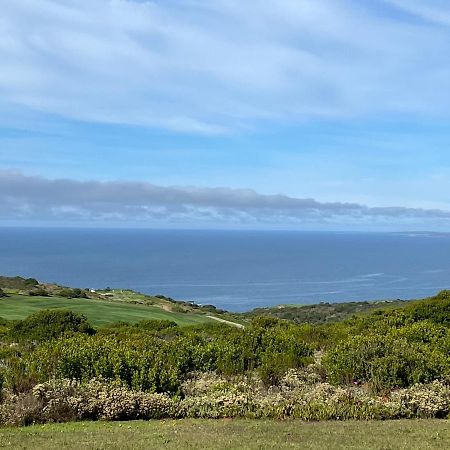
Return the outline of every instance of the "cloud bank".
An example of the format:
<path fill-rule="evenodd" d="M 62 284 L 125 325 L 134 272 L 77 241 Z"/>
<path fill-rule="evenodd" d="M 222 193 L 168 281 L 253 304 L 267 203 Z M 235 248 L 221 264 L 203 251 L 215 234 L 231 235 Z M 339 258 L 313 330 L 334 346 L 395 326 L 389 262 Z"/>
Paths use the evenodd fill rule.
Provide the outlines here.
<path fill-rule="evenodd" d="M 0 21 L 0 117 L 20 117 L 25 111 L 90 122 L 126 124 L 196 133 L 226 133 L 255 126 L 262 121 L 294 121 L 320 117 L 343 117 L 387 113 L 427 114 L 450 115 L 450 61 L 448 57 L 450 30 L 450 4 L 444 1 L 394 0 L 250 0 L 135 1 L 127 0 L 3 0 Z"/>
<path fill-rule="evenodd" d="M 225 188 L 171 187 L 160 186 L 146 182 L 101 181 L 81 181 L 65 179 L 48 179 L 36 176 L 28 176 L 18 172 L 0 171 L 0 221 L 4 223 L 11 221 L 23 221 L 27 223 L 61 221 L 89 223 L 107 223 L 112 220 L 116 223 L 140 224 L 182 224 L 186 225 L 219 224 L 235 224 L 283 225 L 300 226 L 306 224 L 337 224 L 341 223 L 364 224 L 450 223 L 450 211 L 443 210 L 399 207 L 370 207 L 356 203 L 334 202 L 320 202 L 313 199 L 295 198 L 280 194 L 274 195 L 264 195 L 251 190 Z"/>

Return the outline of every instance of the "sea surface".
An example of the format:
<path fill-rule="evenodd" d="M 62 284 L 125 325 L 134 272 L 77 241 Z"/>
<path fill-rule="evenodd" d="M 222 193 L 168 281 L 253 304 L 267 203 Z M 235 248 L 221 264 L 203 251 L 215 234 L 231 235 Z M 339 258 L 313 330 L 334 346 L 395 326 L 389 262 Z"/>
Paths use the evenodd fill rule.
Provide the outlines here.
<path fill-rule="evenodd" d="M 303 304 L 340 301 L 420 298 L 450 287 L 450 234 L 426 233 L 348 233 L 261 231 L 208 231 L 148 230 L 0 228 L 0 274 L 34 277 L 42 281 L 83 288 L 129 288 L 149 294 L 162 294 L 177 299 L 190 300 L 234 311 L 244 311 L 256 307 L 298 303 Z"/>

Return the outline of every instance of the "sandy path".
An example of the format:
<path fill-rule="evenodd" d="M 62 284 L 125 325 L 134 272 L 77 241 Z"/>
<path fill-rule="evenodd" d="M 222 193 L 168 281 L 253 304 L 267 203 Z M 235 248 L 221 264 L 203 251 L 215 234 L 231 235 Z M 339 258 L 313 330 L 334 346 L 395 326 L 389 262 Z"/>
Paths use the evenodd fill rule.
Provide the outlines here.
<path fill-rule="evenodd" d="M 228 324 L 232 326 L 233 326 L 244 329 L 244 325 L 238 323 L 232 322 L 227 320 L 212 316 L 208 315 L 206 317 L 210 318 L 217 321 Z"/>

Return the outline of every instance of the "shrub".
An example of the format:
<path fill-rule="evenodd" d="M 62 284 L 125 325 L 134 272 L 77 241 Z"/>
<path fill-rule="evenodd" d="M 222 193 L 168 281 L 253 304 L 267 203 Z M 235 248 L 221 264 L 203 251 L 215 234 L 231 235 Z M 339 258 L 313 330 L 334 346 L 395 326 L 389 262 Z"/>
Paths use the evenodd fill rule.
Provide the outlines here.
<path fill-rule="evenodd" d="M 60 336 L 66 333 L 82 333 L 90 335 L 96 332 L 87 321 L 86 317 L 69 311 L 53 310 L 44 310 L 31 315 L 27 319 L 15 323 L 11 329 L 10 334 L 13 339 L 33 341 L 46 341 Z"/>
<path fill-rule="evenodd" d="M 161 331 L 170 328 L 176 327 L 178 326 L 176 322 L 168 320 L 142 320 L 135 324 L 135 326 L 143 330 L 150 331 Z"/>
<path fill-rule="evenodd" d="M 445 368 L 448 364 L 446 356 L 441 352 L 430 345 L 411 342 L 404 338 L 395 338 L 391 336 L 369 335 L 367 336 L 355 336 L 340 344 L 326 355 L 322 361 L 330 381 L 336 384 L 361 383 L 369 383 L 375 391 L 387 390 L 398 387 L 407 387 L 417 383 L 429 382 L 442 376 L 443 372 L 448 372 Z"/>
<path fill-rule="evenodd" d="M 49 294 L 46 289 L 38 286 L 39 287 L 37 287 L 33 289 L 28 292 L 28 295 L 33 296 L 49 296 Z"/>
<path fill-rule="evenodd" d="M 425 301 L 416 302 L 406 307 L 405 312 L 411 316 L 414 321 L 427 320 L 440 324 L 450 325 L 450 291 L 447 290 L 442 291 L 436 296 Z"/>
<path fill-rule="evenodd" d="M 62 288 L 58 293 L 59 297 L 72 298 L 87 298 L 87 296 L 86 291 L 82 290 L 78 288 L 71 289 L 69 288 Z"/>
<path fill-rule="evenodd" d="M 169 397 L 163 394 L 150 394 L 139 391 L 132 391 L 119 382 L 109 382 L 99 379 L 92 379 L 84 385 L 71 380 L 57 380 L 37 385 L 33 390 L 33 395 L 42 401 L 43 413 L 46 417 L 58 417 L 57 413 L 61 410 L 67 411 L 66 415 L 74 418 L 83 419 L 125 420 L 142 419 L 158 419 L 167 417 L 172 413 L 173 403 Z"/>
<path fill-rule="evenodd" d="M 96 420 L 110 420 L 159 419 L 174 415 L 175 407 L 175 402 L 163 394 L 150 394 L 139 391 L 131 391 L 119 383 L 115 382 L 110 383 L 100 380 L 94 379 L 83 385 L 72 380 L 55 380 L 37 385 L 29 392 L 17 395 L 9 395 L 0 407 L 0 424 L 17 425 L 30 425 L 34 423 L 61 422 L 85 419 Z"/>
<path fill-rule="evenodd" d="M 313 348 L 302 340 L 299 334 L 299 328 L 286 322 L 271 318 L 264 317 L 253 320 L 251 326 L 243 330 L 228 331 L 228 335 L 217 339 L 217 370 L 227 375 L 234 375 L 257 369 L 266 384 L 276 384 L 287 369 L 302 367 L 312 361 Z"/>
<path fill-rule="evenodd" d="M 78 336 L 56 340 L 50 343 L 45 343 L 29 355 L 26 360 L 27 371 L 36 375 L 39 380 L 43 381 L 53 378 L 68 378 L 86 382 L 92 378 L 97 377 L 113 380 L 120 380 L 129 387 L 137 390 L 167 392 L 177 392 L 182 381 L 184 372 L 190 370 L 189 356 L 183 347 L 168 344 L 150 336 L 139 335 L 123 337 L 119 339 L 113 336 Z"/>
<path fill-rule="evenodd" d="M 450 411 L 450 387 L 439 381 L 432 382 L 434 383 L 422 385 L 419 384 L 407 389 L 394 393 L 393 398 L 402 405 L 404 409 L 408 410 L 412 416 L 422 418 L 443 418 L 447 417 Z"/>
<path fill-rule="evenodd" d="M 440 382 L 418 385 L 379 396 L 371 394 L 360 387 L 337 387 L 327 383 L 314 382 L 308 369 L 287 373 L 277 388 L 266 388 L 259 377 L 255 375 L 226 378 L 213 373 L 199 374 L 183 384 L 183 399 L 171 398 L 165 394 L 147 393 L 130 389 L 118 381 L 95 379 L 82 383 L 72 380 L 54 380 L 37 385 L 30 392 L 17 395 L 8 393 L 0 407 L 0 424 L 22 425 L 73 420 L 122 420 L 194 417 L 209 418 L 239 417 L 254 418 L 296 418 L 304 420 L 341 420 L 356 419 L 360 420 L 414 418 L 446 418 L 450 411 L 450 386 Z"/>
<path fill-rule="evenodd" d="M 5 399 L 0 406 L 0 424 L 17 426 L 30 425 L 36 423 L 43 423 L 42 414 L 42 402 L 36 398 L 29 392 L 16 395 L 12 395 Z"/>
<path fill-rule="evenodd" d="M 4 375 L 4 373 L 0 372 L 0 404 L 3 398 L 3 388 L 5 380 Z"/>

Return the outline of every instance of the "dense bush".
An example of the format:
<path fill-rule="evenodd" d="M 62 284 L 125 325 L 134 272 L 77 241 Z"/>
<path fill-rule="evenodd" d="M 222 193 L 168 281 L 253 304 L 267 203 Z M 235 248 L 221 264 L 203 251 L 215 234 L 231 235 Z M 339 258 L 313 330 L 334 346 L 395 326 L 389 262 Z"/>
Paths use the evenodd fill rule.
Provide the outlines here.
<path fill-rule="evenodd" d="M 420 347 L 408 345 L 406 341 L 396 341 L 376 336 L 359 336 L 350 339 L 330 352 L 323 360 L 330 381 L 336 384 L 363 383 L 370 383 L 375 391 L 408 386 L 419 380 L 428 381 L 432 380 L 438 373 L 436 364 L 430 364 L 430 359 L 420 351 Z"/>
<path fill-rule="evenodd" d="M 94 334 L 95 331 L 87 321 L 86 317 L 69 311 L 57 310 L 43 310 L 32 315 L 25 319 L 14 324 L 10 331 L 11 339 L 43 342 L 63 335 L 66 333 L 75 333 Z"/>
<path fill-rule="evenodd" d="M 79 336 L 61 339 L 42 345 L 26 358 L 27 372 L 35 374 L 38 380 L 45 381 L 52 378 L 69 378 L 84 381 L 97 377 L 120 380 L 131 388 L 139 390 L 176 393 L 181 384 L 183 373 L 191 369 L 189 356 L 183 346 L 158 341 L 150 336 L 138 335 L 123 340 L 107 336 Z"/>
<path fill-rule="evenodd" d="M 312 360 L 313 348 L 300 340 L 293 327 L 276 322 L 269 325 L 256 322 L 244 331 L 225 326 L 212 326 L 202 331 L 192 328 L 181 334 L 173 334 L 167 339 L 162 339 L 159 334 L 149 333 L 145 327 L 124 327 L 100 333 L 94 336 L 83 336 L 65 337 L 48 343 L 44 343 L 24 359 L 27 373 L 32 373 L 38 380 L 45 381 L 51 378 L 66 378 L 86 381 L 95 377 L 120 380 L 131 388 L 144 391 L 178 393 L 182 383 L 189 373 L 196 371 L 209 371 L 214 370 L 227 375 L 243 374 L 256 370 L 267 384 L 274 384 L 290 368 L 301 367 Z M 179 327 L 169 327 L 170 330 Z"/>
<path fill-rule="evenodd" d="M 33 296 L 49 296 L 49 294 L 47 290 L 44 288 L 39 286 L 35 288 L 34 288 L 28 292 L 28 295 Z"/>
<path fill-rule="evenodd" d="M 176 322 L 168 320 L 142 320 L 135 324 L 137 328 L 148 331 L 160 331 L 165 330 L 169 328 L 177 327 L 178 326 Z"/>
<path fill-rule="evenodd" d="M 238 374 L 257 369 L 265 384 L 276 384 L 288 369 L 301 367 L 310 362 L 313 351 L 311 347 L 302 340 L 296 327 L 273 319 L 256 319 L 246 331 L 236 333 L 231 337 L 221 342 L 220 353 L 218 360 L 217 369 L 226 374 Z"/>
<path fill-rule="evenodd" d="M 87 294 L 86 291 L 76 288 L 70 289 L 72 288 L 64 288 L 59 291 L 58 294 L 60 297 L 71 298 L 87 298 Z"/>
<path fill-rule="evenodd" d="M 406 308 L 405 311 L 414 321 L 429 320 L 435 323 L 440 324 L 450 325 L 450 290 L 445 290 L 440 292 L 437 296 L 426 301 L 416 302 Z"/>
<path fill-rule="evenodd" d="M 420 322 L 397 329 L 392 329 L 388 334 L 372 334 L 351 336 L 339 344 L 324 357 L 322 362 L 327 372 L 329 380 L 337 384 L 360 383 L 369 383 L 373 389 L 377 391 L 401 387 L 406 387 L 418 383 L 426 383 L 438 379 L 447 379 L 450 373 L 450 361 L 448 357 L 448 330 L 440 328 L 431 323 Z"/>

